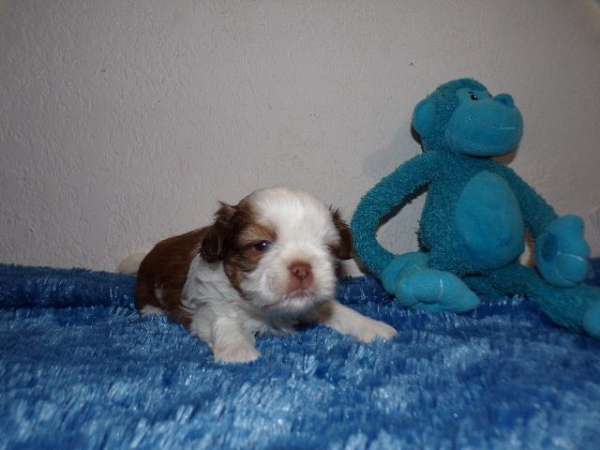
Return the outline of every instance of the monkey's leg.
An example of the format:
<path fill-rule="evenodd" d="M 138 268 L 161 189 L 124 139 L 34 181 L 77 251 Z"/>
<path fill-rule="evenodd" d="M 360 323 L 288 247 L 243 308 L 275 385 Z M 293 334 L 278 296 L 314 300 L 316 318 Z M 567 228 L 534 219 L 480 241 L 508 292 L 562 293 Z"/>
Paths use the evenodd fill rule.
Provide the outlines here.
<path fill-rule="evenodd" d="M 580 332 L 586 332 L 596 338 L 600 339 L 600 289 L 583 284 L 572 287 L 556 287 L 549 284 L 542 279 L 535 270 L 523 266 L 518 263 L 492 272 L 488 278 L 491 284 L 500 291 L 506 294 L 524 294 L 538 305 L 543 312 L 555 323 L 572 330 Z"/>

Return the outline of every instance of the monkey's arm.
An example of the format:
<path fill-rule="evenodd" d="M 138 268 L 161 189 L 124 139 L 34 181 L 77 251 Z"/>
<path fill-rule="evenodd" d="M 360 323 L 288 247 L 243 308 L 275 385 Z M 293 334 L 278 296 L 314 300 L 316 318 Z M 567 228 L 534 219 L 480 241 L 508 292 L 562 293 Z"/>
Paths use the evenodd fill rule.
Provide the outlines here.
<path fill-rule="evenodd" d="M 381 224 L 390 214 L 406 205 L 419 190 L 430 183 L 437 162 L 437 152 L 426 152 L 404 163 L 392 173 L 384 178 L 368 192 L 362 198 L 353 216 L 351 225 L 355 252 L 358 257 L 367 267 L 371 271 L 379 276 L 395 257 L 395 255 L 383 248 L 377 240 L 377 231 Z"/>

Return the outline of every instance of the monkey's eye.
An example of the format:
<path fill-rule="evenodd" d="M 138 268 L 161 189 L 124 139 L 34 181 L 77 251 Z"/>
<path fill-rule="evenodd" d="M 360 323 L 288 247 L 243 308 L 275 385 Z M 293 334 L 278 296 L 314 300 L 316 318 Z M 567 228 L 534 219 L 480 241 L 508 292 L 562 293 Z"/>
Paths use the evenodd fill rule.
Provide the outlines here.
<path fill-rule="evenodd" d="M 262 240 L 254 244 L 253 247 L 256 250 L 260 252 L 264 252 L 269 249 L 272 243 L 271 242 L 266 240 Z"/>
<path fill-rule="evenodd" d="M 478 99 L 479 101 L 479 97 L 475 94 L 471 92 L 470 95 L 471 100 L 477 101 Z"/>

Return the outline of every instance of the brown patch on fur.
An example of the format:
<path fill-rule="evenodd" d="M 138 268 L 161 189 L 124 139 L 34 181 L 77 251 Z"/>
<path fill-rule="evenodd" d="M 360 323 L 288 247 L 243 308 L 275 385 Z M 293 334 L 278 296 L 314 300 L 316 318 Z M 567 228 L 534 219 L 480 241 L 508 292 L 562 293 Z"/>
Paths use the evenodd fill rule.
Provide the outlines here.
<path fill-rule="evenodd" d="M 250 223 L 245 229 L 241 230 L 240 234 L 238 237 L 238 245 L 241 247 L 247 247 L 251 245 L 255 244 L 261 241 L 267 241 L 271 242 L 275 241 L 276 237 L 276 232 L 272 228 L 256 223 Z"/>
<path fill-rule="evenodd" d="M 203 259 L 210 263 L 222 260 L 226 249 L 226 242 L 231 233 L 231 222 L 237 211 L 236 207 L 220 202 L 220 209 L 215 214 L 215 220 L 213 225 L 207 229 L 207 233 L 202 242 L 200 252 Z"/>
<path fill-rule="evenodd" d="M 348 225 L 342 220 L 339 210 L 330 208 L 333 222 L 339 234 L 340 238 L 339 242 L 333 243 L 329 245 L 330 250 L 335 257 L 339 259 L 346 260 L 351 259 L 353 255 L 353 248 L 351 231 Z"/>
<path fill-rule="evenodd" d="M 253 271 L 257 266 L 264 255 L 265 250 L 260 250 L 257 246 L 260 242 L 265 241 L 271 243 L 276 240 L 276 234 L 274 230 L 264 225 L 257 223 L 255 214 L 252 210 L 251 205 L 247 202 L 242 202 L 238 208 L 238 216 L 233 227 L 235 231 L 231 237 L 229 244 L 227 255 L 224 262 L 224 269 L 234 288 L 243 294 L 240 287 L 242 281 L 246 273 Z"/>
<path fill-rule="evenodd" d="M 160 308 L 172 319 L 189 327 L 192 318 L 181 306 L 181 296 L 192 260 L 198 253 L 208 263 L 223 262 L 225 272 L 233 286 L 239 291 L 245 273 L 255 269 L 264 253 L 258 250 L 255 246 L 260 241 L 274 241 L 276 237 L 274 231 L 262 225 L 255 223 L 255 217 L 249 201 L 243 199 L 238 206 L 233 206 L 222 203 L 216 214 L 213 225 L 163 240 L 157 244 L 143 260 L 138 271 L 136 293 L 138 310 L 148 305 Z M 160 298 L 156 295 L 157 288 L 163 292 Z"/>
<path fill-rule="evenodd" d="M 206 227 L 181 235 L 166 239 L 158 243 L 146 256 L 142 262 L 137 274 L 136 297 L 136 305 L 140 310 L 147 305 L 153 306 L 161 309 L 174 320 L 187 326 L 191 323 L 191 318 L 181 309 L 181 295 L 187 276 L 190 264 L 200 250 L 202 242 L 210 228 Z M 156 297 L 156 289 L 162 290 L 161 298 Z"/>

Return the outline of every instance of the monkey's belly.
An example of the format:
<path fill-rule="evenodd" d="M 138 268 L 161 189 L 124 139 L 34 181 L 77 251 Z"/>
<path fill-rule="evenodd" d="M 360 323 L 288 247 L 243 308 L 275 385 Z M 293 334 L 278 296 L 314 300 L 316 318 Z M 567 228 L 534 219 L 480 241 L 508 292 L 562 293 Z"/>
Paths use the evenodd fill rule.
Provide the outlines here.
<path fill-rule="evenodd" d="M 476 267 L 484 270 L 499 268 L 517 259 L 524 250 L 524 223 L 518 202 L 508 183 L 502 178 L 494 173 L 483 171 L 474 176 L 466 185 L 458 200 L 456 209 L 455 222 L 458 232 L 466 244 L 469 255 Z"/>

